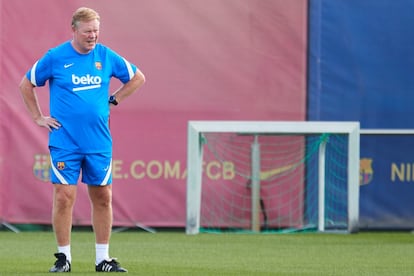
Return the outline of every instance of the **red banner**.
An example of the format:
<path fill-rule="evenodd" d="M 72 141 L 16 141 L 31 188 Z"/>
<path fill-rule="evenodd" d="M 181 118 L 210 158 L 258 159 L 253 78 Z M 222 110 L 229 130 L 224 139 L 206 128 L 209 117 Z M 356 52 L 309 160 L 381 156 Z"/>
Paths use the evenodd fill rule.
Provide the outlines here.
<path fill-rule="evenodd" d="M 305 120 L 306 94 L 307 0 L 286 1 L 282 0 L 209 0 L 176 0 L 70 1 L 66 2 L 50 0 L 29 1 L 19 0 L 9 1 L 1 0 L 1 58 L 0 157 L 0 219 L 12 223 L 50 223 L 52 199 L 52 186 L 48 180 L 49 165 L 46 130 L 35 125 L 26 111 L 17 87 L 23 75 L 35 61 L 51 47 L 71 38 L 70 22 L 73 11 L 80 6 L 90 6 L 101 14 L 101 28 L 100 41 L 118 52 L 144 72 L 147 81 L 142 89 L 112 110 L 111 127 L 114 140 L 113 200 L 115 225 L 133 225 L 137 223 L 156 227 L 185 225 L 186 145 L 187 120 Z M 85 186 L 80 183 L 74 216 L 74 224 L 79 225 L 90 225 L 90 208 Z M 48 113 L 48 91 L 46 87 L 37 89 L 43 112 Z M 120 83 L 115 80 L 111 85 L 115 90 Z"/>

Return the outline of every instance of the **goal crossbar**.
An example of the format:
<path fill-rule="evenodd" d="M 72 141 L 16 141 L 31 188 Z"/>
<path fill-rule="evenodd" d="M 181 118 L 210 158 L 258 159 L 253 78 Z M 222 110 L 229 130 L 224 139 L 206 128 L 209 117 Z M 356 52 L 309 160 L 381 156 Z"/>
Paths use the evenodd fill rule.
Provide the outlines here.
<path fill-rule="evenodd" d="M 336 134 L 344 134 L 348 136 L 348 162 L 347 166 L 348 174 L 347 182 L 348 190 L 348 232 L 358 232 L 359 206 L 359 151 L 360 127 L 359 122 L 342 122 L 330 121 L 332 122 L 312 121 L 188 121 L 187 146 L 187 193 L 186 202 L 187 206 L 186 217 L 186 234 L 198 234 L 200 230 L 201 192 L 202 181 L 203 133 L 222 133 L 229 132 L 258 135 L 274 134 L 279 135 L 284 134 L 297 135 L 335 133 Z M 319 185 L 321 193 L 319 194 L 320 216 L 318 223 L 318 231 L 324 231 L 323 206 L 323 185 L 324 177 L 319 177 Z M 321 157 L 319 161 L 320 165 L 319 174 L 324 174 L 324 159 Z M 319 151 L 323 153 L 324 149 L 322 147 Z"/>

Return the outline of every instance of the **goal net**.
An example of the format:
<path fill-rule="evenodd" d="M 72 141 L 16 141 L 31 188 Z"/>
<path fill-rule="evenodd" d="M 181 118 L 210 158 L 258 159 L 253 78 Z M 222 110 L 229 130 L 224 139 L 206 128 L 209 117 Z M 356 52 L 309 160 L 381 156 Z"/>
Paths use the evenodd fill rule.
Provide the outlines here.
<path fill-rule="evenodd" d="M 297 122 L 243 121 L 189 121 L 188 126 L 187 157 L 187 203 L 186 234 L 195 234 L 202 232 L 252 232 L 333 231 L 354 232 L 358 231 L 359 185 L 359 122 Z"/>

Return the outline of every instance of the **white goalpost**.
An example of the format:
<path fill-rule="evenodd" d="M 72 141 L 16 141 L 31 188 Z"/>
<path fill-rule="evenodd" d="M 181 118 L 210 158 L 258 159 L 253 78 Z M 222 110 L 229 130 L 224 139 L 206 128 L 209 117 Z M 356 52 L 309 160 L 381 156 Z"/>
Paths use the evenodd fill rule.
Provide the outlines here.
<path fill-rule="evenodd" d="M 198 234 L 201 228 L 213 226 L 217 229 L 230 229 L 241 228 L 248 232 L 259 233 L 264 226 L 268 229 L 302 229 L 312 228 L 320 232 L 339 230 L 351 233 L 358 231 L 359 207 L 359 145 L 360 131 L 359 122 L 267 121 L 188 121 L 187 157 L 186 234 Z M 203 159 L 210 155 L 211 159 Z"/>

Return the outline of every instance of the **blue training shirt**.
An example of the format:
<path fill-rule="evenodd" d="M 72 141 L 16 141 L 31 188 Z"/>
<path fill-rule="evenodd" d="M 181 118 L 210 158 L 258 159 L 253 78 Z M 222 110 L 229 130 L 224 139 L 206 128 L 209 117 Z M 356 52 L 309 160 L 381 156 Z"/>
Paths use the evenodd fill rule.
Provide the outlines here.
<path fill-rule="evenodd" d="M 58 129 L 54 129 L 49 135 L 49 146 L 84 153 L 112 152 L 112 140 L 109 128 L 109 106 L 108 102 L 110 79 L 114 77 L 125 83 L 132 79 L 138 67 L 129 62 L 109 48 L 101 44 L 96 44 L 95 48 L 88 54 L 81 54 L 75 51 L 70 42 L 70 40 L 54 48 L 50 49 L 43 57 L 36 62 L 26 75 L 34 86 L 44 86 L 49 80 L 50 96 L 50 115 L 59 121 L 62 126 Z"/>

